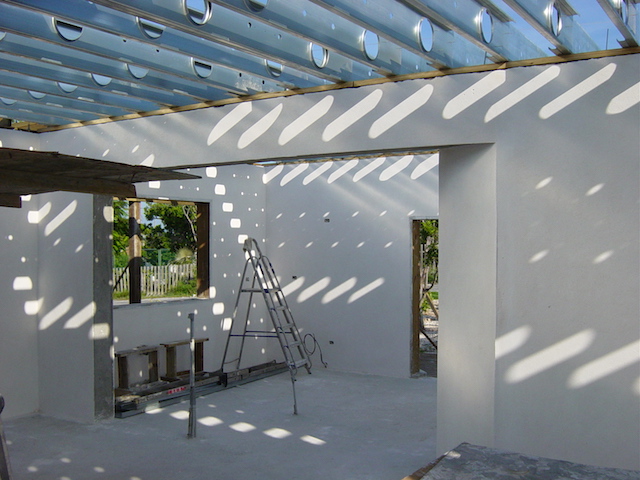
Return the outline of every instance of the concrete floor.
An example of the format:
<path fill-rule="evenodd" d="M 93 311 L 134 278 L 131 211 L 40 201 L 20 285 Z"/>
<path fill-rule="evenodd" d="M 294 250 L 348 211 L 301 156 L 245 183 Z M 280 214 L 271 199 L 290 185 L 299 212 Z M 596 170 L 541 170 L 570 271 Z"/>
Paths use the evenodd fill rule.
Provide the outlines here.
<path fill-rule="evenodd" d="M 400 480 L 435 459 L 436 378 L 401 379 L 340 373 L 316 367 L 311 375 L 301 372 L 296 383 L 299 414 L 294 416 L 290 377 L 285 373 L 198 398 L 197 406 L 197 438 L 188 440 L 188 401 L 148 413 L 91 425 L 84 425 L 38 416 L 5 421 L 5 430 L 14 480 L 162 480 L 166 479 L 205 480 L 219 479 L 258 480 Z"/>

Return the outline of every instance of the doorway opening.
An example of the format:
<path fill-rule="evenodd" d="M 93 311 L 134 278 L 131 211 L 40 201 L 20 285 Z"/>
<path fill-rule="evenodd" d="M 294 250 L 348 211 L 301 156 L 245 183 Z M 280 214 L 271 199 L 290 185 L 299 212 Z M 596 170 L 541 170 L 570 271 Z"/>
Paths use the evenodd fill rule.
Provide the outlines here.
<path fill-rule="evenodd" d="M 439 219 L 430 218 L 412 220 L 412 309 L 411 376 L 425 375 L 437 378 L 437 364 L 439 317 L 438 267 L 439 233 Z"/>

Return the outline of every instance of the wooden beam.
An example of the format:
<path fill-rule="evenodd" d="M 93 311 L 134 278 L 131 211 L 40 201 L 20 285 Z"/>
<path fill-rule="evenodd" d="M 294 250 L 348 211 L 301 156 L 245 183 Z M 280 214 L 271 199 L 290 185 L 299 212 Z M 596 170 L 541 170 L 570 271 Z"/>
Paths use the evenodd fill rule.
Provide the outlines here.
<path fill-rule="evenodd" d="M 196 230 L 197 234 L 197 296 L 201 298 L 209 298 L 209 283 L 210 255 L 209 245 L 210 231 L 210 209 L 209 203 L 203 203 L 197 202 Z"/>
<path fill-rule="evenodd" d="M 105 194 L 114 196 L 131 197 L 136 197 L 136 191 L 135 186 L 129 183 L 107 180 L 75 177 L 59 175 L 52 175 L 3 169 L 0 179 L 0 191 L 19 191 L 23 194 L 34 194 L 55 191 L 68 191 L 81 193 L 98 194 Z"/>
<path fill-rule="evenodd" d="M 0 194 L 0 206 L 7 207 L 17 208 L 21 208 L 22 204 L 22 200 L 20 195 L 6 194 Z"/>
<path fill-rule="evenodd" d="M 134 201 L 129 203 L 129 274 L 130 278 L 129 287 L 129 300 L 131 304 L 137 303 L 141 303 L 142 293 L 141 275 L 142 255 L 142 245 L 140 224 L 141 214 L 141 203 Z"/>

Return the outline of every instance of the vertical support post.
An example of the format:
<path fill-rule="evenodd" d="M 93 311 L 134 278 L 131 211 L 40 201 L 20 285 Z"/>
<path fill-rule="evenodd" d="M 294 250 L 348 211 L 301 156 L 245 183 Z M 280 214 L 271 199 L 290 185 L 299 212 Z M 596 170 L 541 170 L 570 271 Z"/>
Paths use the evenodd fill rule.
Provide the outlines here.
<path fill-rule="evenodd" d="M 420 307 L 420 264 L 421 260 L 420 253 L 420 232 L 421 220 L 412 220 L 412 293 L 412 316 L 410 344 L 410 375 L 418 375 L 420 371 L 420 360 L 419 356 L 420 344 L 420 329 L 422 321 Z"/>
<path fill-rule="evenodd" d="M 11 474 L 6 445 L 2 423 L 0 418 L 0 480 L 11 480 L 12 476 Z M 0 394 L 0 415 L 4 407 L 5 403 L 4 398 Z"/>
<path fill-rule="evenodd" d="M 196 406 L 195 383 L 195 348 L 194 325 L 195 313 L 189 313 L 188 317 L 190 321 L 190 358 L 191 362 L 190 367 L 190 400 L 188 434 L 188 438 L 196 438 Z"/>
<path fill-rule="evenodd" d="M 210 257 L 209 241 L 210 239 L 210 208 L 209 203 L 196 203 L 197 211 L 196 223 L 197 237 L 197 296 L 200 298 L 209 298 L 209 279 Z"/>
<path fill-rule="evenodd" d="M 141 303 L 142 291 L 141 279 L 142 249 L 140 224 L 141 216 L 141 205 L 139 201 L 130 201 L 129 206 L 129 274 L 130 278 L 129 295 L 130 303 Z"/>

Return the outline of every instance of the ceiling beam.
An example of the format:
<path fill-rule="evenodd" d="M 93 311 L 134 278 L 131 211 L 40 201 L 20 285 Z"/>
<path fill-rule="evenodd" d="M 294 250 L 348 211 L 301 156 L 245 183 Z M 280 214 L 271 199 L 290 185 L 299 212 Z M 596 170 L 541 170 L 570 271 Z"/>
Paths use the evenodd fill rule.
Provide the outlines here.
<path fill-rule="evenodd" d="M 21 208 L 22 204 L 22 199 L 20 195 L 6 194 L 0 194 L 0 206 L 3 207 Z"/>
<path fill-rule="evenodd" d="M 640 40 L 638 28 L 640 23 L 640 13 L 636 2 L 631 1 L 625 2 L 619 2 L 615 0 L 598 0 L 598 2 L 612 22 L 624 37 L 624 42 L 620 42 L 622 47 L 632 47 L 640 45 Z"/>

